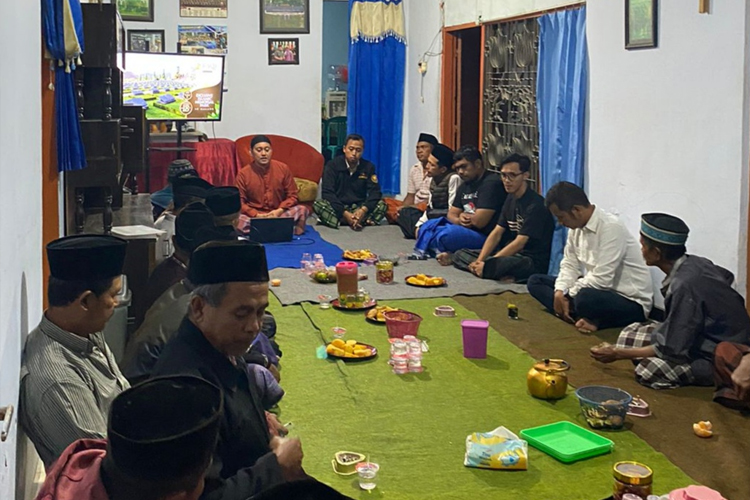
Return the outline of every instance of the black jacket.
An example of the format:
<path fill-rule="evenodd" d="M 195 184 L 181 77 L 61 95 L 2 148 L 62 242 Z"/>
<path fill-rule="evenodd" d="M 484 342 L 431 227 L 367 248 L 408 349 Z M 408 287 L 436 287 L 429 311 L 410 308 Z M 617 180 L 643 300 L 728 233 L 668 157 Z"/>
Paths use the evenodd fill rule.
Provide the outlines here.
<path fill-rule="evenodd" d="M 347 166 L 345 156 L 341 155 L 335 158 L 327 163 L 324 169 L 322 180 L 321 193 L 322 199 L 328 201 L 336 212 L 339 218 L 343 216 L 344 208 L 355 204 L 366 207 L 371 214 L 383 196 L 377 179 L 375 165 L 362 158 L 354 174 L 350 174 Z"/>
<path fill-rule="evenodd" d="M 220 427 L 219 437 L 212 464 L 207 473 L 205 490 L 201 499 L 236 499 L 249 497 L 284 481 L 280 465 L 270 449 L 270 437 L 264 411 L 254 385 L 250 383 L 242 360 L 238 357 L 236 366 L 211 345 L 201 331 L 186 317 L 182 322 L 176 336 L 166 345 L 153 371 L 153 376 L 164 375 L 188 374 L 200 377 L 222 388 L 224 399 L 224 410 Z"/>
<path fill-rule="evenodd" d="M 121 365 L 123 373 L 132 386 L 149 378 L 166 344 L 175 336 L 188 309 L 191 296 L 190 292 L 183 282 L 179 282 L 161 295 L 149 310 L 142 325 L 136 331 L 127 346 Z M 265 312 L 260 332 L 270 339 L 277 355 L 281 356 L 281 352 L 273 339 L 276 332 L 276 320 L 270 312 Z M 243 358 L 249 363 L 259 364 L 265 366 L 267 361 L 263 355 L 251 349 Z"/>

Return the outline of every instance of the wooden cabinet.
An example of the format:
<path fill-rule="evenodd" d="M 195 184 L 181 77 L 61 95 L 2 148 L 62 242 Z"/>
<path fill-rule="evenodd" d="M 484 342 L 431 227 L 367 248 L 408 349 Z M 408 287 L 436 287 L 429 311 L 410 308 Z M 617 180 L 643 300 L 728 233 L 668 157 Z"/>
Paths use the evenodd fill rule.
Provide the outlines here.
<path fill-rule="evenodd" d="M 83 232 L 86 213 L 102 213 L 102 232 L 108 234 L 112 227 L 112 211 L 122 207 L 122 191 L 119 181 L 122 165 L 121 131 L 122 101 L 122 80 L 120 68 L 124 61 L 123 43 L 124 33 L 114 4 L 82 4 L 85 47 L 81 65 L 75 68 L 76 93 L 81 132 L 86 153 L 87 168 L 65 174 L 65 217 L 66 235 Z"/>

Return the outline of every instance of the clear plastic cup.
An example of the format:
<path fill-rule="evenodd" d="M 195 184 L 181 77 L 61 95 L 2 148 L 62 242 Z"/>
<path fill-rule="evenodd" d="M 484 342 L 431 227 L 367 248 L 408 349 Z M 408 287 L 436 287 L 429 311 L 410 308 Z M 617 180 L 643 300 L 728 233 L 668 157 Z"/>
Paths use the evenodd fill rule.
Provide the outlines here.
<path fill-rule="evenodd" d="M 331 306 L 332 296 L 328 295 L 321 295 L 318 297 L 319 301 L 319 305 L 320 309 L 330 309 Z"/>
<path fill-rule="evenodd" d="M 371 462 L 360 462 L 356 467 L 359 479 L 359 484 L 360 488 L 367 491 L 375 489 L 377 486 L 377 476 L 379 469 L 378 464 Z"/>
<path fill-rule="evenodd" d="M 391 343 L 392 348 L 391 352 L 393 356 L 406 356 L 408 353 L 408 346 L 403 340 L 399 339 Z"/>
<path fill-rule="evenodd" d="M 310 253 L 304 252 L 302 256 L 300 263 L 300 267 L 302 272 L 308 272 L 308 267 L 309 269 L 311 262 L 312 264 L 312 257 Z"/>

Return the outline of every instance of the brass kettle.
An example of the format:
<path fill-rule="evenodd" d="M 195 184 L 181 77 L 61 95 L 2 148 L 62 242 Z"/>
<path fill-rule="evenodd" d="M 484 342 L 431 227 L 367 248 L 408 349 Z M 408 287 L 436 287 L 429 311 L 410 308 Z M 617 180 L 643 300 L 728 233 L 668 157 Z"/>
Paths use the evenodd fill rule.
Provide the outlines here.
<path fill-rule="evenodd" d="M 547 400 L 564 398 L 567 390 L 567 371 L 570 370 L 570 365 L 565 361 L 561 359 L 545 359 L 536 362 L 527 374 L 527 384 L 530 394 L 534 397 Z"/>

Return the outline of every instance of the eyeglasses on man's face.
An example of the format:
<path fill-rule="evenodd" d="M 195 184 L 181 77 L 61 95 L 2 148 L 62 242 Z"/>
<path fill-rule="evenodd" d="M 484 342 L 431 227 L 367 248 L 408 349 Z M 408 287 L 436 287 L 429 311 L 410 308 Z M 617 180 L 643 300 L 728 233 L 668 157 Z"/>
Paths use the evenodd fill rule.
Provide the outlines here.
<path fill-rule="evenodd" d="M 500 175 L 503 180 L 506 180 L 513 181 L 520 176 L 521 176 L 525 173 L 523 172 L 500 172 Z"/>

